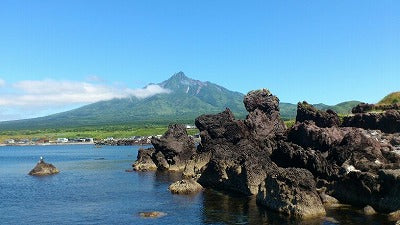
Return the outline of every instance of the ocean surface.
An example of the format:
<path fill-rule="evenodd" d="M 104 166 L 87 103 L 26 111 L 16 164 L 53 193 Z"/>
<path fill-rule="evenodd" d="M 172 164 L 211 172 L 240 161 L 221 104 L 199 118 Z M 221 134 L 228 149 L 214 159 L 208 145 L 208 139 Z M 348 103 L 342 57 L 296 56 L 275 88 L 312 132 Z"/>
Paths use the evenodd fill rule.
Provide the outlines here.
<path fill-rule="evenodd" d="M 168 185 L 179 179 L 180 175 L 176 173 L 148 172 L 125 172 L 126 169 L 131 169 L 131 165 L 134 161 L 139 147 L 126 146 L 108 146 L 101 148 L 95 148 L 91 145 L 67 145 L 63 146 L 26 146 L 0 147 L 0 225 L 13 224 L 19 225 L 28 224 L 47 224 L 52 225 L 69 224 L 73 225 L 82 224 L 163 224 L 188 224 L 192 225 L 203 224 L 268 224 L 272 225 L 291 224 L 313 225 L 320 224 L 346 224 L 381 225 L 392 224 L 385 220 L 383 216 L 366 217 L 353 208 L 336 209 L 328 210 L 326 218 L 310 221 L 297 222 L 288 220 L 261 208 L 256 205 L 254 198 L 228 195 L 217 191 L 207 190 L 199 194 L 187 196 L 172 195 L 168 190 Z M 61 172 L 56 175 L 44 177 L 34 177 L 27 175 L 38 161 L 40 156 L 44 157 L 46 161 L 56 166 Z M 139 212 L 158 211 L 167 213 L 164 217 L 153 219 L 139 217 Z"/>

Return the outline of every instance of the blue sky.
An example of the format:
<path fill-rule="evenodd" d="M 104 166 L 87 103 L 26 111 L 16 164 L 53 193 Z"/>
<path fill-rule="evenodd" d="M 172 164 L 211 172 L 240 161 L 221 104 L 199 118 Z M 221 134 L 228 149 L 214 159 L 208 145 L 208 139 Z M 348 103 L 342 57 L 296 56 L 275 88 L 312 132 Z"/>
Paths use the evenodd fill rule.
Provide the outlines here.
<path fill-rule="evenodd" d="M 142 87 L 149 83 L 160 83 L 176 72 L 183 71 L 191 78 L 217 83 L 229 89 L 245 93 L 253 89 L 268 88 L 284 102 L 294 103 L 304 100 L 314 103 L 334 104 L 348 100 L 375 102 L 390 92 L 400 90 L 400 1 L 246 1 L 148 0 L 144 1 L 124 0 L 103 1 L 51 0 L 32 1 L 12 0 L 1 0 L 0 5 L 0 116 L 0 120 L 16 119 L 40 116 L 69 109 L 95 101 L 139 92 L 143 93 Z"/>

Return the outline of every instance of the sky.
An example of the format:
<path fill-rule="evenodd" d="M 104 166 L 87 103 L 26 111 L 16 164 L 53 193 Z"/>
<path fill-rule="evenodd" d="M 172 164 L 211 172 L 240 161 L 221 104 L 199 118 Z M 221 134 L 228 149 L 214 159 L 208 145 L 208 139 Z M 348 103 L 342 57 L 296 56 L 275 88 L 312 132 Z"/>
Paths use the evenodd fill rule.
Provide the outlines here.
<path fill-rule="evenodd" d="M 179 71 L 194 79 L 213 82 L 232 90 L 244 93 L 254 89 L 267 88 L 283 102 L 296 103 L 303 100 L 313 103 L 337 104 L 343 101 L 356 100 L 374 103 L 392 91 L 400 91 L 400 1 L 376 1 L 366 0 L 352 1 L 281 1 L 167 0 L 107 0 L 42 0 L 38 1 L 22 0 L 1 0 L 0 5 L 0 121 L 36 117 L 64 111 L 97 101 L 124 97 L 132 95 L 141 98 L 168 91 L 155 85 L 144 88 L 148 83 L 160 83 Z"/>

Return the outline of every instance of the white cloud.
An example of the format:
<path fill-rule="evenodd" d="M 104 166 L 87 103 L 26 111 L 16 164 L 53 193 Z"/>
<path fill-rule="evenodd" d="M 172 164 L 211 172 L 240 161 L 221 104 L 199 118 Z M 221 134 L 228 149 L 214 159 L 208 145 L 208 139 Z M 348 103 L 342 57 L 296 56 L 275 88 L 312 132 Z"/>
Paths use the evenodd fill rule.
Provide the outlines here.
<path fill-rule="evenodd" d="M 56 105 L 61 106 L 81 104 L 91 103 L 103 100 L 107 100 L 115 98 L 122 98 L 132 96 L 140 99 L 149 97 L 157 94 L 170 93 L 170 90 L 162 88 L 158 85 L 149 85 L 145 88 L 139 89 L 121 88 L 121 87 L 95 83 L 86 82 L 68 81 L 50 80 L 26 80 L 11 84 L 16 94 L 0 95 L 0 106 L 37 107 L 55 106 Z"/>
<path fill-rule="evenodd" d="M 4 87 L 6 83 L 3 79 L 0 78 L 0 87 Z"/>

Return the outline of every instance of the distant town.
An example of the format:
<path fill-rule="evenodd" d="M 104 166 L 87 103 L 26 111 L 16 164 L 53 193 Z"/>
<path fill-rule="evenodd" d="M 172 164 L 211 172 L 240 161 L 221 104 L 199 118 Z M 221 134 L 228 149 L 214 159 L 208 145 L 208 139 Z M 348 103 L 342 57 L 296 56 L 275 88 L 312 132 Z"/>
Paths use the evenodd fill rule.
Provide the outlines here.
<path fill-rule="evenodd" d="M 18 146 L 41 145 L 67 145 L 82 144 L 105 145 L 147 145 L 151 144 L 151 138 L 161 138 L 162 135 L 155 135 L 153 136 L 134 136 L 127 138 L 117 138 L 109 137 L 104 139 L 98 140 L 94 140 L 96 139 L 90 137 L 82 138 L 75 138 L 71 139 L 67 138 L 61 138 L 51 139 L 43 138 L 21 139 L 9 139 L 0 144 L 0 146 Z M 200 142 L 200 134 L 190 135 L 196 142 Z"/>

